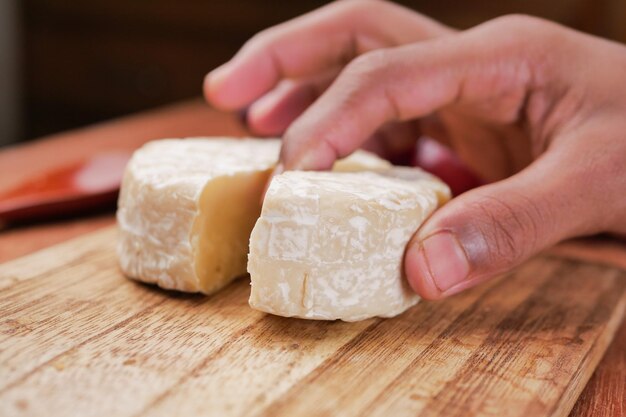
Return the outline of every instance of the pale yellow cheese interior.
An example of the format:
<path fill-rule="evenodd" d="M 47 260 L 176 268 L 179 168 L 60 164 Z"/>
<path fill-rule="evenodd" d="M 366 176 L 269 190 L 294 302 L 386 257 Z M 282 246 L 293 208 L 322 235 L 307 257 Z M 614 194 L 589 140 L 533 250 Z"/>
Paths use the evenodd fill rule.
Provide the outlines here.
<path fill-rule="evenodd" d="M 119 232 L 117 250 L 120 268 L 128 277 L 174 290 L 212 294 L 246 272 L 249 236 L 261 211 L 261 195 L 279 156 L 280 140 L 262 139 L 192 138 L 183 140 L 170 139 L 151 142 L 136 151 L 127 167 L 119 198 L 117 217 Z M 335 170 L 385 170 L 390 164 L 370 153 L 359 151 L 336 164 Z"/>
<path fill-rule="evenodd" d="M 261 195 L 271 171 L 267 170 L 221 177 L 211 180 L 203 190 L 199 203 L 199 211 L 192 229 L 191 238 L 195 262 L 195 270 L 200 291 L 208 294 L 220 289 L 235 278 L 245 274 L 246 270 L 249 237 L 261 210 Z"/>
<path fill-rule="evenodd" d="M 247 273 L 247 261 L 250 234 L 261 212 L 261 202 L 262 194 L 272 170 L 241 173 L 212 179 L 203 189 L 199 202 L 199 211 L 194 221 L 190 238 L 192 245 L 195 272 L 198 290 L 209 295 L 222 288 L 234 279 Z M 337 161 L 333 169 L 337 171 L 357 171 L 365 169 L 378 170 L 388 169 L 388 163 L 373 155 L 361 152 L 352 157 Z"/>

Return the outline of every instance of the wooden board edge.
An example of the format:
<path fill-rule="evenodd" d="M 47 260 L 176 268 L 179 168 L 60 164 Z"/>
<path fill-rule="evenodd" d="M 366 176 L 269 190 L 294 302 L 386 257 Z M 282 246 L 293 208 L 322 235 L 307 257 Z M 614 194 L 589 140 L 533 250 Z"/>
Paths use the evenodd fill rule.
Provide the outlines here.
<path fill-rule="evenodd" d="M 578 367 L 570 382 L 563 392 L 550 415 L 552 417 L 568 417 L 573 409 L 575 404 L 597 367 L 614 338 L 623 321 L 626 310 L 626 291 L 625 291 L 613 313 L 600 335 L 596 339 Z"/>

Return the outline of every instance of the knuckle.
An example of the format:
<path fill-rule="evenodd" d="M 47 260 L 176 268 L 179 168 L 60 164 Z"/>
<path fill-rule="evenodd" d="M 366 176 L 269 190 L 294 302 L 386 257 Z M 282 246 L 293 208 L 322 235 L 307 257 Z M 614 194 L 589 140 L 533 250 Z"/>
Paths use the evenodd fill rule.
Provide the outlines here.
<path fill-rule="evenodd" d="M 563 31 L 562 27 L 554 23 L 538 17 L 522 14 L 510 14 L 493 19 L 487 26 L 492 30 L 501 35 L 496 38 L 504 41 L 506 47 L 513 46 L 519 48 L 527 47 L 529 45 L 535 48 L 544 46 L 548 47 L 561 40 L 561 35 Z"/>
<path fill-rule="evenodd" d="M 387 54 L 382 50 L 376 50 L 362 55 L 356 58 L 349 63 L 341 74 L 336 83 L 346 97 L 346 104 L 357 105 L 373 94 L 384 84 L 385 72 L 384 57 Z"/>
<path fill-rule="evenodd" d="M 374 81 L 379 78 L 388 63 L 389 56 L 387 51 L 383 49 L 379 49 L 359 56 L 350 62 L 345 71 L 348 77 L 355 78 L 364 83 L 369 83 Z"/>
<path fill-rule="evenodd" d="M 242 49 L 253 49 L 261 47 L 267 44 L 272 37 L 274 32 L 272 28 L 267 28 L 255 34 L 246 41 Z"/>
<path fill-rule="evenodd" d="M 348 11 L 355 12 L 369 11 L 386 3 L 384 0 L 343 0 L 335 4 L 341 7 L 345 7 Z"/>
<path fill-rule="evenodd" d="M 392 62 L 399 64 L 401 60 L 392 50 L 380 49 L 362 55 L 351 61 L 337 82 L 343 92 L 345 106 L 360 106 L 364 103 L 375 103 L 382 104 L 381 110 L 384 118 L 391 120 L 405 120 L 401 104 L 396 97 L 394 85 L 403 72 L 398 70 L 402 65 L 393 65 Z"/>
<path fill-rule="evenodd" d="M 481 28 L 485 37 L 495 40 L 492 49 L 497 56 L 506 58 L 509 62 L 516 63 L 516 67 L 526 80 L 545 81 L 550 73 L 550 68 L 558 66 L 559 57 L 568 50 L 567 46 L 571 37 L 570 31 L 555 23 L 536 17 L 520 14 L 511 14 L 494 19 L 484 24 Z"/>
<path fill-rule="evenodd" d="M 280 40 L 284 31 L 283 29 L 286 27 L 289 22 L 285 22 L 262 30 L 253 35 L 244 45 L 243 49 L 249 49 L 253 50 L 258 49 L 266 49 L 276 42 Z"/>
<path fill-rule="evenodd" d="M 318 9 L 318 11 L 334 16 L 336 18 L 343 18 L 350 19 L 350 21 L 365 19 L 370 16 L 376 15 L 378 10 L 382 7 L 387 7 L 389 3 L 385 0 L 337 0 Z"/>
<path fill-rule="evenodd" d="M 520 13 L 512 13 L 497 18 L 492 21 L 511 30 L 516 29 L 527 30 L 528 28 L 532 28 L 539 24 L 540 25 L 544 24 L 545 21 L 539 18 L 533 16 Z"/>
<path fill-rule="evenodd" d="M 478 231 L 488 246 L 488 252 L 489 262 L 510 265 L 516 264 L 520 260 L 529 255 L 532 250 L 537 247 L 537 243 L 540 239 L 540 225 L 545 224 L 542 220 L 543 212 L 533 200 L 522 196 L 515 196 L 505 201 L 500 198 L 492 196 L 482 196 L 474 205 L 478 211 L 480 220 L 476 224 Z"/>
<path fill-rule="evenodd" d="M 515 235 L 510 229 L 510 222 L 503 218 L 500 208 L 496 209 L 489 204 L 478 204 L 478 209 L 481 213 L 481 220 L 476 226 L 482 238 L 486 242 L 488 249 L 487 255 L 490 263 L 494 264 L 502 262 L 506 264 L 513 264 L 519 256 L 516 249 L 518 246 L 516 242 Z"/>

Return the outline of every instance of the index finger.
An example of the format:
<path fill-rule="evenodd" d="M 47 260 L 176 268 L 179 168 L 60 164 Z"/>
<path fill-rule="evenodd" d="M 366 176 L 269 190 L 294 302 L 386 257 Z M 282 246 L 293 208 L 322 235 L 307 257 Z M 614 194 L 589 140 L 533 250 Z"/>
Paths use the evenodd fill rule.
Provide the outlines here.
<path fill-rule="evenodd" d="M 283 78 L 305 77 L 348 62 L 357 55 L 373 49 L 407 43 L 448 33 L 448 29 L 434 21 L 401 6 L 377 0 L 354 0 L 333 3 L 307 14 L 259 33 L 244 45 L 232 60 L 208 74 L 205 80 L 204 89 L 207 100 L 217 107 L 230 110 L 246 107 L 277 84 Z"/>
<path fill-rule="evenodd" d="M 426 116 L 451 104 L 462 103 L 468 104 L 486 119 L 505 124 L 513 123 L 522 116 L 528 92 L 533 90 L 533 83 L 537 80 L 538 62 L 544 59 L 546 38 L 540 32 L 550 26 L 538 19 L 522 17 L 507 17 L 458 34 L 405 46 L 371 52 L 358 58 L 349 65 L 330 88 L 289 127 L 284 136 L 281 161 L 285 169 L 329 169 L 335 160 L 346 156 L 362 145 L 365 140 L 384 124 L 391 121 L 402 121 Z M 558 55 L 562 51 L 552 49 L 549 54 Z"/>

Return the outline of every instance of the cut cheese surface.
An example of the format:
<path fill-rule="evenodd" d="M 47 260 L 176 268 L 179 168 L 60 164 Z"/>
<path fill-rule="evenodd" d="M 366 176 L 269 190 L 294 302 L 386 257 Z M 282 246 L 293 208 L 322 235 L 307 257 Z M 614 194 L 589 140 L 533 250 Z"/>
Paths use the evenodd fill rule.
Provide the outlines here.
<path fill-rule="evenodd" d="M 405 247 L 412 235 L 427 217 L 451 196 L 448 187 L 436 178 L 415 168 L 392 168 L 381 173 L 287 172 L 273 179 L 266 195 L 261 215 L 251 235 L 248 266 L 252 288 L 249 304 L 254 308 L 277 315 L 313 319 L 356 321 L 376 316 L 387 317 L 398 315 L 420 299 L 411 290 L 403 277 L 402 264 Z"/>
<path fill-rule="evenodd" d="M 191 138 L 187 139 L 167 139 L 150 142 L 135 152 L 127 167 L 119 197 L 117 217 L 119 230 L 118 255 L 122 271 L 129 277 L 168 289 L 211 294 L 246 272 L 249 235 L 261 211 L 260 203 L 261 195 L 272 169 L 277 161 L 281 142 L 275 139 Z M 336 164 L 336 170 L 388 170 L 389 163 L 371 154 L 359 151 Z"/>

